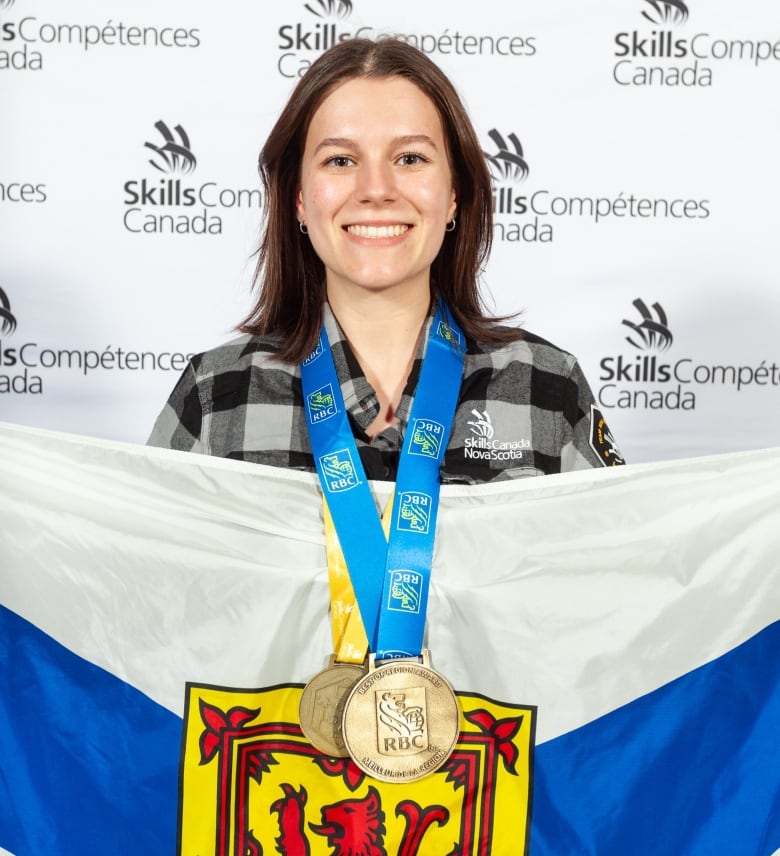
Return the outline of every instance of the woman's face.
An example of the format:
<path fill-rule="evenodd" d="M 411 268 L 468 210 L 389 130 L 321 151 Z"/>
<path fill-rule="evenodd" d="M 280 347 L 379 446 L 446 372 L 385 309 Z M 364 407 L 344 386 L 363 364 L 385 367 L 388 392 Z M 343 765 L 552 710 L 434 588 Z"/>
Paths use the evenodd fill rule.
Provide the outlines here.
<path fill-rule="evenodd" d="M 455 215 L 455 195 L 441 121 L 433 102 L 411 82 L 397 76 L 377 79 L 352 79 L 338 86 L 324 100 L 312 118 L 305 143 L 297 202 L 298 218 L 307 225 L 310 242 L 326 268 L 328 295 L 356 295 L 361 292 L 394 289 L 400 295 L 408 291 L 429 290 L 430 267 L 442 244 L 446 224 Z"/>

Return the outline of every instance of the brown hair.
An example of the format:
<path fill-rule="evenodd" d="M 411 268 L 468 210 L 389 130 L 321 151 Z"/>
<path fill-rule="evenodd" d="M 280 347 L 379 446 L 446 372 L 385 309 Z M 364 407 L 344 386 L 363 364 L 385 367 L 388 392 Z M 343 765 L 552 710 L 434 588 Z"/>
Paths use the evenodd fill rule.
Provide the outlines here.
<path fill-rule="evenodd" d="M 477 282 L 492 243 L 492 198 L 490 177 L 477 136 L 458 94 L 446 75 L 420 50 L 395 38 L 377 39 L 349 39 L 323 52 L 299 81 L 260 153 L 259 168 L 265 191 L 265 223 L 255 275 L 255 287 L 260 291 L 254 307 L 239 327 L 242 332 L 280 336 L 282 343 L 277 357 L 297 364 L 311 352 L 319 334 L 325 290 L 325 269 L 310 242 L 298 229 L 295 202 L 307 132 L 313 114 L 338 84 L 357 78 L 403 77 L 413 83 L 433 102 L 442 121 L 458 204 L 456 230 L 447 233 L 431 269 L 431 290 L 445 300 L 467 337 L 488 342 L 516 340 L 522 333 L 516 329 L 495 326 L 502 319 L 485 316 Z"/>

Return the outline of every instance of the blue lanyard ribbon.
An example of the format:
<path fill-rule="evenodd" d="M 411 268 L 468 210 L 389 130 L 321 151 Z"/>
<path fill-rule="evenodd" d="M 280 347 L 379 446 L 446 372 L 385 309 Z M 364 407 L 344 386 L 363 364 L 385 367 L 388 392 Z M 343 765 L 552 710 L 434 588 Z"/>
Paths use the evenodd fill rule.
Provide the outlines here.
<path fill-rule="evenodd" d="M 385 538 L 350 425 L 324 325 L 316 348 L 301 365 L 302 386 L 310 440 L 320 481 L 332 516 L 370 645 L 378 660 L 400 657 L 419 656 L 422 650 L 440 488 L 439 471 L 447 445 L 459 392 L 465 353 L 463 335 L 441 300 L 437 305 L 400 458 L 388 542 Z"/>

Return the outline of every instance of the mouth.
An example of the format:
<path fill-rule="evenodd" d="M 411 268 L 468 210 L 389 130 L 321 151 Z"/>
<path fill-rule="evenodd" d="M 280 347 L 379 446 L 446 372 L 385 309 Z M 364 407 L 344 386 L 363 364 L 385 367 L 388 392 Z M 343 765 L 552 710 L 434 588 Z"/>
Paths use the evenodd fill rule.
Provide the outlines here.
<path fill-rule="evenodd" d="M 410 226 L 406 224 L 378 225 L 370 225 L 352 224 L 345 227 L 346 231 L 351 235 L 362 238 L 377 239 L 397 237 L 409 230 Z"/>

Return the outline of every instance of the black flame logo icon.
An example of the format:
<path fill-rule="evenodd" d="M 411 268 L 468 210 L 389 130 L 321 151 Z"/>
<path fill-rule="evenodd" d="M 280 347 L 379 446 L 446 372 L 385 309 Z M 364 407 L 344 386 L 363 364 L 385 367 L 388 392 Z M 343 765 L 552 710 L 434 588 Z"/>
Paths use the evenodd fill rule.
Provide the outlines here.
<path fill-rule="evenodd" d="M 667 316 L 662 306 L 657 302 L 651 305 L 656 317 L 641 299 L 637 298 L 632 304 L 638 311 L 642 319 L 639 323 L 624 319 L 621 323 L 633 330 L 633 335 L 626 336 L 626 340 L 633 346 L 641 350 L 667 350 L 673 342 L 673 337 L 668 325 Z"/>
<path fill-rule="evenodd" d="M 10 302 L 5 292 L 0 287 L 0 332 L 9 334 L 13 333 L 17 326 L 17 321 L 11 311 Z"/>
<path fill-rule="evenodd" d="M 642 11 L 642 16 L 654 24 L 674 24 L 683 23 L 687 20 L 689 12 L 687 7 L 683 0 L 644 0 L 652 9 L 652 13 L 646 9 Z"/>
<path fill-rule="evenodd" d="M 324 18 L 346 18 L 351 14 L 353 7 L 351 0 L 317 0 L 316 4 L 310 3 L 305 3 L 304 8 L 316 16 Z"/>
<path fill-rule="evenodd" d="M 14 4 L 15 0 L 0 0 L 0 9 L 7 9 L 11 8 Z"/>
<path fill-rule="evenodd" d="M 507 138 L 512 147 L 511 151 L 505 139 L 495 128 L 487 134 L 499 150 L 493 154 L 483 152 L 487 160 L 490 172 L 495 181 L 510 181 L 521 182 L 528 176 L 529 168 L 524 156 L 523 149 L 519 139 L 514 133 L 510 133 Z"/>
<path fill-rule="evenodd" d="M 157 170 L 170 174 L 190 174 L 196 166 L 196 159 L 192 152 L 188 135 L 180 124 L 173 129 L 178 138 L 178 142 L 164 121 L 157 121 L 154 126 L 164 138 L 164 145 L 158 145 L 148 142 L 144 143 L 145 147 L 155 152 L 156 157 L 148 161 Z"/>

